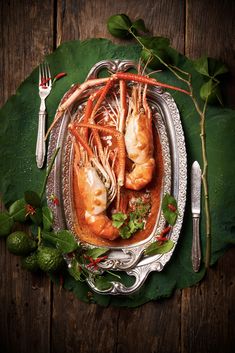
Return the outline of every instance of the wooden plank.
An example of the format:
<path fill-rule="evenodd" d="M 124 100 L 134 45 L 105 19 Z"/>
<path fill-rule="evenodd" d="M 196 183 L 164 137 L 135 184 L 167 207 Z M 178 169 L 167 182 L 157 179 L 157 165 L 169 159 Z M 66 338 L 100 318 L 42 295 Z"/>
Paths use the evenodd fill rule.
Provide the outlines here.
<path fill-rule="evenodd" d="M 0 241 L 0 267 L 1 271 L 0 280 L 0 350 L 5 353 L 10 352 L 26 353 L 31 351 L 38 352 L 50 352 L 50 317 L 51 297 L 50 293 L 51 289 L 49 279 L 44 275 L 33 275 L 21 269 L 19 257 L 12 255 L 6 250 L 5 242 L 3 238 Z M 0 21 L 1 25 L 0 36 L 0 59 L 1 63 L 0 68 L 0 106 L 4 103 L 11 94 L 14 94 L 16 89 L 22 81 L 43 58 L 44 54 L 51 52 L 53 47 L 53 1 L 22 1 L 12 0 L 10 1 L 1 1 L 0 10 Z"/>
<path fill-rule="evenodd" d="M 204 281 L 195 288 L 184 289 L 182 294 L 182 341 L 181 352 L 184 353 L 192 352 L 197 353 L 220 352 L 227 353 L 233 352 L 235 343 L 235 330 L 234 323 L 235 317 L 233 308 L 235 304 L 235 282 L 234 263 L 235 249 L 231 249 L 219 262 L 217 266 L 210 270 Z"/>
<path fill-rule="evenodd" d="M 122 353 L 147 352 L 177 352 L 180 342 L 180 314 L 181 292 L 177 290 L 173 297 L 165 301 L 147 303 L 142 307 L 134 309 L 103 308 L 96 305 L 83 304 L 70 293 L 54 288 L 53 301 L 52 328 L 52 352 L 56 353 L 77 351 L 81 352 L 118 352 Z M 93 1 L 89 0 L 76 2 L 72 0 L 66 1 L 58 0 L 57 17 L 57 44 L 68 40 L 83 39 L 94 37 L 104 37 L 112 39 L 116 43 L 122 42 L 115 39 L 107 32 L 106 23 L 109 16 L 119 13 L 126 13 L 132 19 L 143 18 L 148 28 L 156 35 L 168 36 L 178 50 L 184 51 L 184 1 L 160 1 L 148 0 L 143 3 L 134 0 L 126 1 L 97 0 Z M 166 336 L 167 338 L 167 349 L 166 346 Z"/>
<path fill-rule="evenodd" d="M 221 1 L 213 0 L 204 1 L 196 0 L 186 0 L 186 13 L 187 17 L 186 24 L 186 41 L 185 47 L 186 55 L 193 59 L 204 55 L 213 57 L 225 63 L 228 67 L 230 71 L 229 75 L 226 79 L 226 84 L 224 92 L 224 100 L 230 107 L 235 108 L 235 103 L 234 99 L 235 91 L 235 62 L 234 58 L 235 44 L 235 2 L 228 0 Z"/>
<path fill-rule="evenodd" d="M 136 309 L 120 309 L 120 313 L 118 325 L 117 342 L 117 353 L 135 353 L 150 352 L 167 353 L 178 352 L 180 345 L 180 325 L 181 297 L 180 292 L 178 289 L 171 298 L 148 303 Z"/>
<path fill-rule="evenodd" d="M 115 14 L 124 13 L 128 15 L 132 21 L 141 18 L 145 20 L 146 26 L 153 35 L 159 35 L 167 37 L 171 40 L 172 45 L 180 51 L 184 50 L 184 0 L 174 0 L 166 1 L 162 0 L 156 1 L 152 0 L 140 1 L 133 0 L 125 1 L 101 0 L 81 0 L 78 2 L 71 0 L 68 1 L 58 0 L 58 9 L 57 34 L 58 42 L 76 39 L 82 40 L 94 37 L 103 37 L 108 38 L 115 42 L 120 43 L 121 41 L 113 38 L 108 32 L 106 26 L 107 21 L 110 16 Z"/>
<path fill-rule="evenodd" d="M 182 308 L 181 353 L 192 352 L 196 353 L 213 352 L 221 352 L 228 353 L 233 351 L 235 342 L 234 337 L 234 315 L 230 309 L 234 307 L 235 301 L 235 289 L 234 282 L 235 278 L 233 269 L 235 264 L 234 259 L 235 249 L 231 249 L 219 262 L 217 266 L 209 270 L 208 274 L 204 280 L 198 287 L 185 289 L 182 292 Z M 227 101 L 230 106 L 234 105 L 234 98 L 235 70 L 233 54 L 234 50 L 234 25 L 235 9 L 234 2 L 226 1 L 208 1 L 204 2 L 187 0 L 186 10 L 187 16 L 186 50 L 186 54 L 192 58 L 196 58 L 205 55 L 213 57 L 222 60 L 232 68 L 231 80 L 227 86 Z"/>

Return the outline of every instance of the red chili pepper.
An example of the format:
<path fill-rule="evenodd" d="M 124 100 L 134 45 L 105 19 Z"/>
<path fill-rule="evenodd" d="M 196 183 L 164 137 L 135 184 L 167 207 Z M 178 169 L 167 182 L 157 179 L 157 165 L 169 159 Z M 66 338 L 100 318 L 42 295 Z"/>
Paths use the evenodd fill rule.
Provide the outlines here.
<path fill-rule="evenodd" d="M 169 226 L 167 227 L 161 231 L 160 236 L 159 234 L 156 238 L 157 241 L 161 243 L 168 240 L 168 238 L 164 236 L 171 230 L 171 226 Z"/>
<path fill-rule="evenodd" d="M 46 88 L 48 87 L 44 85 L 52 79 L 50 78 L 44 78 L 42 77 L 41 81 L 40 86 L 44 86 L 41 88 Z"/>
<path fill-rule="evenodd" d="M 67 75 L 68 74 L 64 72 L 60 72 L 62 73 L 58 73 L 54 78 L 54 81 L 59 79 Z"/>
<path fill-rule="evenodd" d="M 26 204 L 25 209 L 26 209 L 26 213 L 25 217 L 27 217 L 29 215 L 34 215 L 36 213 L 36 209 L 31 205 L 30 204 Z"/>
<path fill-rule="evenodd" d="M 178 209 L 172 204 L 168 204 L 168 206 L 167 206 L 169 210 L 172 210 L 170 211 L 174 212 Z"/>
<path fill-rule="evenodd" d="M 86 256 L 86 258 L 88 258 L 90 262 L 87 266 L 89 268 L 94 267 L 95 270 L 99 269 L 98 268 L 98 263 L 99 263 L 108 257 L 106 256 L 99 257 L 96 259 L 94 259 L 91 257 Z"/>
<path fill-rule="evenodd" d="M 54 82 L 56 81 L 63 77 L 67 75 L 67 73 L 63 72 L 59 73 L 54 77 L 52 84 L 56 83 Z"/>
<path fill-rule="evenodd" d="M 170 226 L 166 227 L 166 228 L 162 230 L 161 235 L 165 235 L 166 234 L 171 230 L 171 226 Z"/>
<path fill-rule="evenodd" d="M 53 193 L 50 197 L 50 198 L 52 201 L 54 205 L 59 206 L 59 200 Z"/>

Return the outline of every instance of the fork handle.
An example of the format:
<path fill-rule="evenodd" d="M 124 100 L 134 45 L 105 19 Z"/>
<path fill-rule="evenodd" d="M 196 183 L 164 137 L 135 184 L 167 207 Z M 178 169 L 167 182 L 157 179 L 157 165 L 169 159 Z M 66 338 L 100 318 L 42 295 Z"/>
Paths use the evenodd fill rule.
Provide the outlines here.
<path fill-rule="evenodd" d="M 37 166 L 38 168 L 42 168 L 44 163 L 46 147 L 45 138 L 45 129 L 46 111 L 44 110 L 40 110 L 39 113 L 38 127 L 38 131 L 36 147 L 36 160 Z"/>

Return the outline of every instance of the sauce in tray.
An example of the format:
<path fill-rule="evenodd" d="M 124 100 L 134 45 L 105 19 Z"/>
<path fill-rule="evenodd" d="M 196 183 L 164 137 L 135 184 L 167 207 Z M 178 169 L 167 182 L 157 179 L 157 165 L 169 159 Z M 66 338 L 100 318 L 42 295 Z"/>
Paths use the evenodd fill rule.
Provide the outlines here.
<path fill-rule="evenodd" d="M 145 228 L 143 230 L 139 230 L 128 239 L 123 239 L 120 237 L 111 241 L 100 237 L 92 233 L 85 219 L 85 211 L 83 202 L 78 188 L 76 174 L 73 170 L 73 193 L 75 221 L 74 228 L 78 238 L 80 240 L 96 246 L 122 247 L 139 243 L 148 237 L 152 232 L 156 223 L 161 205 L 161 192 L 164 174 L 162 152 L 161 146 L 158 134 L 155 127 L 153 132 L 154 152 L 154 158 L 156 163 L 152 181 L 141 190 L 137 191 L 127 189 L 123 186 L 121 190 L 121 199 L 126 203 L 133 198 L 143 198 L 147 195 L 149 202 L 150 200 L 151 207 L 150 212 L 146 218 Z M 112 206 L 112 203 L 107 210 L 107 215 L 111 218 L 109 210 Z"/>

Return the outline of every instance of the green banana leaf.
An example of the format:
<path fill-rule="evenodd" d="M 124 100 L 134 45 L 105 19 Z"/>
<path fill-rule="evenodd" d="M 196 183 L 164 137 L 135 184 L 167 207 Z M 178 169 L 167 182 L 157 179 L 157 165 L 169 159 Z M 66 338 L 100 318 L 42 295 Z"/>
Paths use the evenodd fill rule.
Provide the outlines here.
<path fill-rule="evenodd" d="M 40 170 L 36 167 L 35 158 L 35 148 L 37 132 L 39 99 L 38 94 L 38 67 L 31 74 L 21 85 L 17 91 L 0 110 L 0 190 L 6 205 L 22 197 L 25 190 L 34 190 L 40 192 L 45 174 L 45 170 Z M 207 111 L 206 126 L 206 139 L 209 164 L 209 189 L 212 224 L 212 248 L 211 265 L 215 263 L 228 247 L 235 243 L 235 185 L 233 181 L 233 175 L 235 168 L 235 161 L 233 157 L 233 146 L 235 134 L 235 111 L 226 108 L 209 106 Z M 204 263 L 198 273 L 193 272 L 191 262 L 192 227 L 189 200 L 190 190 L 188 187 L 188 195 L 183 227 L 176 249 L 171 259 L 162 272 L 158 273 L 151 273 L 144 285 L 138 293 L 128 296 L 116 297 L 91 294 L 88 286 L 84 283 L 76 281 L 66 272 L 64 276 L 64 287 L 68 290 L 73 291 L 76 296 L 86 302 L 96 302 L 103 306 L 110 305 L 135 307 L 151 300 L 170 296 L 175 288 L 184 288 L 198 283 L 203 277 L 205 273 Z M 46 57 L 51 69 L 53 78 L 58 72 L 66 72 L 67 76 L 56 82 L 47 101 L 48 127 L 52 121 L 57 107 L 63 95 L 74 82 L 83 82 L 91 67 L 100 60 L 113 59 L 130 59 L 138 61 L 141 47 L 135 45 L 119 46 L 105 39 L 92 39 L 83 42 L 73 41 L 64 43 L 53 53 Z M 189 167 L 197 159 L 202 166 L 199 118 L 189 97 L 181 93 L 171 91 L 180 112 L 185 136 Z M 191 61 L 175 52 L 178 67 L 192 74 L 194 91 L 198 93 L 204 79 L 194 69 Z M 183 83 L 178 81 L 168 72 L 163 71 L 155 76 L 161 81 L 183 87 Z M 201 227 L 203 257 L 205 253 L 205 216 L 202 212 Z M 126 285 L 130 284 L 132 279 L 125 275 L 122 279 Z M 54 282 L 58 282 L 57 276 L 51 276 Z"/>

